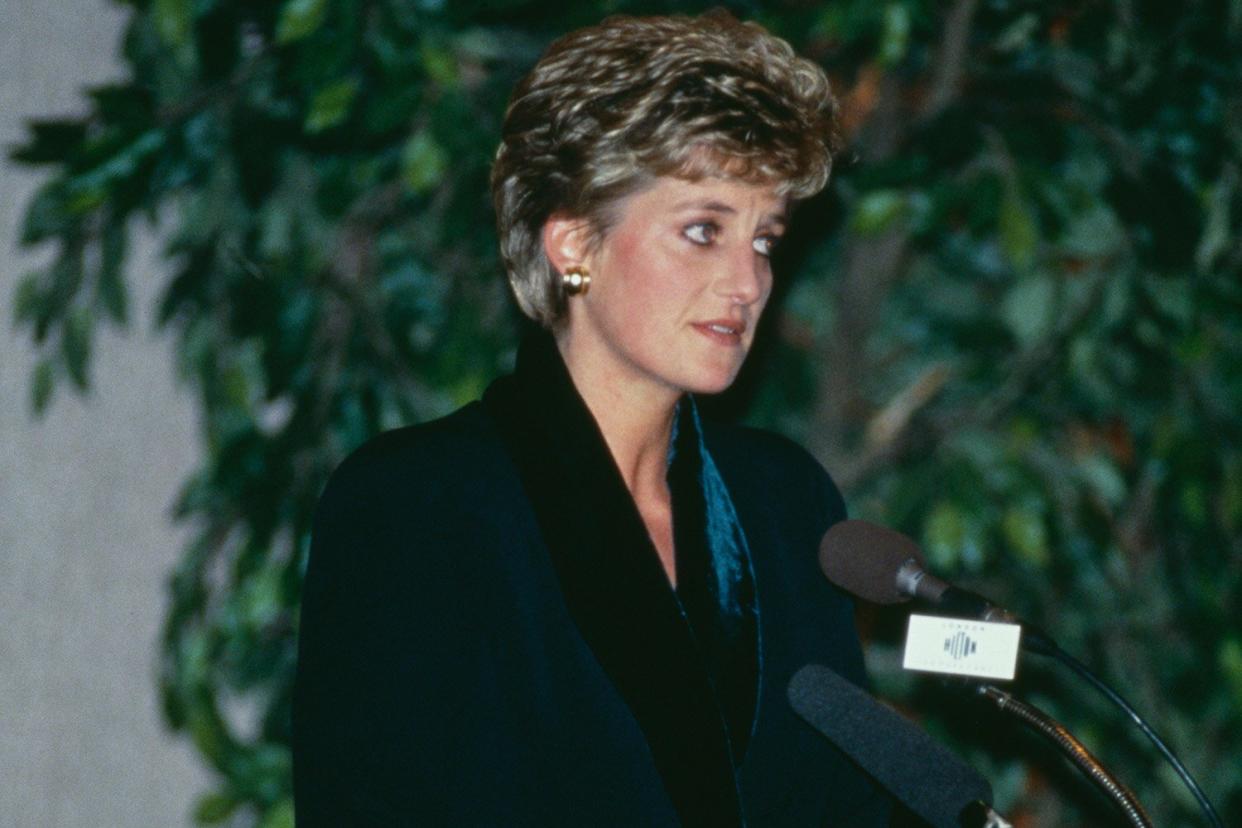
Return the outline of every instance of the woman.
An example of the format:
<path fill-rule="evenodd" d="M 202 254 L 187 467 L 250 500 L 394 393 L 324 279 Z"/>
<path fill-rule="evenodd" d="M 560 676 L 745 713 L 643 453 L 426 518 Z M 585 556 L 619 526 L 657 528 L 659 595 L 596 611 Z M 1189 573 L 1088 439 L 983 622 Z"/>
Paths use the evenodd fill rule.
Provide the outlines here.
<path fill-rule="evenodd" d="M 822 72 L 762 29 L 717 12 L 698 18 L 614 18 L 556 41 L 513 94 L 493 175 L 502 251 L 519 305 L 547 331 L 523 342 L 514 375 L 495 382 L 481 400 L 440 421 L 385 434 L 353 454 L 334 475 L 320 503 L 306 578 L 294 710 L 295 791 L 299 825 L 404 824 L 487 825 L 872 825 L 887 820 L 888 802 L 848 761 L 793 714 L 783 696 L 791 674 L 806 662 L 822 663 L 861 683 L 862 664 L 848 601 L 823 581 L 815 562 L 818 539 L 844 508 L 830 479 L 804 451 L 771 434 L 701 424 L 691 395 L 727 389 L 742 365 L 772 286 L 770 255 L 784 228 L 790 204 L 823 188 L 834 148 L 835 104 Z"/>

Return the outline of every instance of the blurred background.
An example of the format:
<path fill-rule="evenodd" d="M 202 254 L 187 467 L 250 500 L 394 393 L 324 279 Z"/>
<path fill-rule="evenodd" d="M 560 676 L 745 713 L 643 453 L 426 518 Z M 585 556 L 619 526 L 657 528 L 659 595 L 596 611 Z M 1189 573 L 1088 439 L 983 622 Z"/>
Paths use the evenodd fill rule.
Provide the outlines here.
<path fill-rule="evenodd" d="M 846 146 L 828 190 L 799 211 L 778 260 L 778 289 L 753 356 L 735 390 L 710 404 L 716 414 L 783 431 L 812 450 L 843 486 L 853 514 L 895 527 L 922 542 L 933 568 L 1037 622 L 1120 690 L 1178 750 L 1229 824 L 1242 824 L 1242 220 L 1242 1 L 874 0 L 696 3 L 391 0 L 60 0 L 10 0 L 0 7 L 0 331 L 0 825 L 292 825 L 287 738 L 298 599 L 309 516 L 328 473 L 348 451 L 379 430 L 448 413 L 509 367 L 521 326 L 501 278 L 486 180 L 508 91 L 555 35 L 615 12 L 695 12 L 717 4 L 763 23 L 826 68 L 840 97 Z M 1039 739 L 900 667 L 903 613 L 860 608 L 876 691 L 965 755 L 993 781 L 999 807 L 1021 826 L 1120 825 L 1107 804 Z M 1065 672 L 1026 657 L 1012 691 L 1063 719 L 1140 797 L 1160 827 L 1203 824 L 1189 795 L 1124 719 Z"/>

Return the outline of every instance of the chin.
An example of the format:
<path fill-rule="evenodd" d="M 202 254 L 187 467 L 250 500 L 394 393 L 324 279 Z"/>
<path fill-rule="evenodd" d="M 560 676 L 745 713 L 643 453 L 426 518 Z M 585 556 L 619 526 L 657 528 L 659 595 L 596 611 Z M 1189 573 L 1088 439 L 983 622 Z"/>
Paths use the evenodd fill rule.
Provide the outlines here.
<path fill-rule="evenodd" d="M 684 391 L 698 395 L 709 395 L 723 393 L 733 384 L 739 372 L 738 367 L 727 370 L 716 369 L 700 371 L 692 380 L 681 385 Z"/>

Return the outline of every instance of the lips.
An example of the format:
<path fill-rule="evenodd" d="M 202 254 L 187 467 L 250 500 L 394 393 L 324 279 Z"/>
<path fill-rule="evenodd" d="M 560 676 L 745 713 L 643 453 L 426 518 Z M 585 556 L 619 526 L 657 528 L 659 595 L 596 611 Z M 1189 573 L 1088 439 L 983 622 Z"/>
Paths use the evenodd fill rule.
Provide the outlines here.
<path fill-rule="evenodd" d="M 745 321 L 726 319 L 717 319 L 693 323 L 694 328 L 708 338 L 725 345 L 736 345 L 741 343 L 742 337 L 746 330 L 747 326 Z"/>

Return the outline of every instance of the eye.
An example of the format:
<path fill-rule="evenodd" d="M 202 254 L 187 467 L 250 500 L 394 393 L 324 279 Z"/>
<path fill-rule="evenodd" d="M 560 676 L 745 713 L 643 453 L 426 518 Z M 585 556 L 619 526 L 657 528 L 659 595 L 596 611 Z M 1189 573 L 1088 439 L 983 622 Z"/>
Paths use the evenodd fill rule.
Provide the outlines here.
<path fill-rule="evenodd" d="M 697 245 L 704 246 L 710 245 L 715 241 L 720 231 L 720 226 L 713 222 L 699 222 L 687 226 L 683 230 L 683 234 L 688 240 Z"/>
<path fill-rule="evenodd" d="M 766 234 L 757 237 L 752 241 L 752 246 L 756 253 L 767 258 L 771 256 L 781 237 L 771 234 Z"/>

